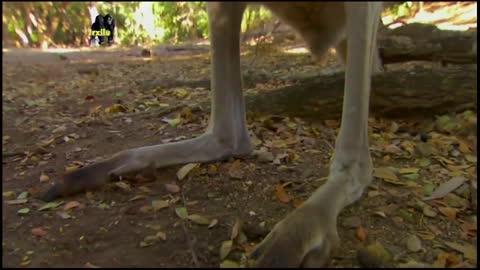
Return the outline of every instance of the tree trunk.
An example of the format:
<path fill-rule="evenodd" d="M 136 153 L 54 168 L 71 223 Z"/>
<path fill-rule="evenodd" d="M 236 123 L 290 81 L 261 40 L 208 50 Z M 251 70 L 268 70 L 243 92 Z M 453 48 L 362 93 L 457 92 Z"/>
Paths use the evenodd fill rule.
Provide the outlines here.
<path fill-rule="evenodd" d="M 476 30 L 464 32 L 462 31 L 454 31 L 440 30 L 434 25 L 415 23 L 411 23 L 392 30 L 385 28 L 380 31 L 378 40 L 380 52 L 384 64 L 411 61 L 432 61 L 439 62 L 443 64 L 453 63 L 458 64 L 468 64 L 477 63 L 477 37 Z"/>

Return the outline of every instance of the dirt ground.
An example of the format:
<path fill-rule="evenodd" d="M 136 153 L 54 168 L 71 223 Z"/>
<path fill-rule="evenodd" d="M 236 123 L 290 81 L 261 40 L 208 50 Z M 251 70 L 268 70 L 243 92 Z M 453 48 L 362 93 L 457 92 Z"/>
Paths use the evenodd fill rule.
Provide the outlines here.
<path fill-rule="evenodd" d="M 3 54 L 3 97 L 2 267 L 194 267 L 245 266 L 245 257 L 274 225 L 303 201 L 325 181 L 340 119 L 313 122 L 303 119 L 248 114 L 248 124 L 257 155 L 195 166 L 182 181 L 176 175 L 182 166 L 175 166 L 144 175 L 123 179 L 102 189 L 58 200 L 63 204 L 47 205 L 37 198 L 67 170 L 71 170 L 126 149 L 195 137 L 203 132 L 208 120 L 208 110 L 189 110 L 196 104 L 209 98 L 209 89 L 202 87 L 189 88 L 180 82 L 209 79 L 210 63 L 207 50 L 197 50 L 195 54 L 164 50 L 155 51 L 152 58 L 141 58 L 138 49 L 131 51 L 103 50 L 56 53 L 45 53 L 32 50 L 9 50 Z M 394 267 L 418 266 L 475 267 L 477 243 L 476 187 L 477 180 L 476 113 L 467 111 L 459 114 L 413 119 L 370 118 L 370 142 L 376 177 L 360 201 L 342 212 L 337 223 L 342 244 L 334 253 L 330 267 L 354 267 L 375 265 L 357 257 L 357 251 L 366 249 Z M 254 72 L 261 71 L 272 76 L 321 71 L 306 54 L 272 53 L 242 56 L 242 68 Z M 271 90 L 290 82 L 273 80 L 244 90 L 248 93 Z M 326 68 L 339 68 L 333 57 Z M 167 81 L 175 81 L 178 85 L 166 87 L 161 84 Z M 440 196 L 432 200 L 422 200 L 432 194 Z"/>

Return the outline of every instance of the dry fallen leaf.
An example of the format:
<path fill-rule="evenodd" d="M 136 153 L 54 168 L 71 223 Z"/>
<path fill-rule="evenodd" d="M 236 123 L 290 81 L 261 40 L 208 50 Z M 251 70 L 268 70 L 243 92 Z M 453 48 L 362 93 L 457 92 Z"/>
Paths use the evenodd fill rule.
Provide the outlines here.
<path fill-rule="evenodd" d="M 178 217 L 180 217 L 182 219 L 186 219 L 188 216 L 188 212 L 186 208 L 184 207 L 178 207 L 174 209 L 176 210 L 175 211 Z"/>
<path fill-rule="evenodd" d="M 98 266 L 94 265 L 89 262 L 85 263 L 84 267 L 87 268 L 101 268 Z"/>
<path fill-rule="evenodd" d="M 452 242 L 447 242 L 446 240 L 445 245 L 446 245 L 451 248 L 462 253 L 463 253 L 464 257 L 471 260 L 476 264 L 477 260 L 477 247 L 474 246 L 469 244 L 460 244 Z"/>
<path fill-rule="evenodd" d="M 178 193 L 180 191 L 180 187 L 178 185 L 174 184 L 167 184 L 169 183 L 165 184 L 165 188 L 168 189 L 166 190 L 172 193 Z"/>
<path fill-rule="evenodd" d="M 21 215 L 25 215 L 29 213 L 30 211 L 30 209 L 28 208 L 22 208 L 18 210 L 17 213 Z"/>
<path fill-rule="evenodd" d="M 392 255 L 391 254 L 380 242 L 377 241 L 367 246 L 367 251 L 376 257 L 380 258 L 385 261 L 389 261 L 392 259 Z"/>
<path fill-rule="evenodd" d="M 73 208 L 77 207 L 81 205 L 79 202 L 75 201 L 72 201 L 68 202 L 68 203 L 64 205 L 64 210 L 72 209 Z"/>
<path fill-rule="evenodd" d="M 399 173 L 402 174 L 417 174 L 419 170 L 419 168 L 403 168 L 399 170 Z"/>
<path fill-rule="evenodd" d="M 71 215 L 66 212 L 62 211 L 58 212 L 57 211 L 57 215 L 63 219 L 71 219 L 72 217 Z"/>
<path fill-rule="evenodd" d="M 235 240 L 239 234 L 241 229 L 241 221 L 238 219 L 236 219 L 235 223 L 232 228 L 231 236 L 230 237 L 231 240 Z"/>
<path fill-rule="evenodd" d="M 468 143 L 463 140 L 460 140 L 458 141 L 459 145 L 458 149 L 463 153 L 465 154 L 470 152 L 470 148 L 468 144 Z"/>
<path fill-rule="evenodd" d="M 449 207 L 438 207 L 439 211 L 444 215 L 451 220 L 455 220 L 456 218 L 456 213 L 457 213 L 456 209 Z"/>
<path fill-rule="evenodd" d="M 198 163 L 190 163 L 183 166 L 183 167 L 178 170 L 177 175 L 178 180 L 183 180 L 188 174 L 191 170 L 198 166 Z"/>
<path fill-rule="evenodd" d="M 360 241 L 364 242 L 366 240 L 367 236 L 367 231 L 361 226 L 359 227 L 358 228 L 356 232 L 356 236 Z"/>
<path fill-rule="evenodd" d="M 443 183 L 435 189 L 429 197 L 424 197 L 423 200 L 431 200 L 441 198 L 445 196 L 459 187 L 464 183 L 466 179 L 462 176 L 457 176 L 459 177 L 455 177 L 451 178 L 448 182 Z"/>
<path fill-rule="evenodd" d="M 156 233 L 156 236 L 160 239 L 165 241 L 166 239 L 166 234 L 163 232 L 160 231 Z"/>
<path fill-rule="evenodd" d="M 390 183 L 398 185 L 405 185 L 405 183 L 400 181 L 399 180 L 394 171 L 389 168 L 385 167 L 381 167 L 383 168 L 375 168 L 373 174 L 375 177 L 382 179 L 387 182 Z"/>
<path fill-rule="evenodd" d="M 121 181 L 117 182 L 114 184 L 121 189 L 125 191 L 130 191 L 131 189 L 130 185 L 128 183 Z"/>
<path fill-rule="evenodd" d="M 435 235 L 429 231 L 419 231 L 416 233 L 421 239 L 426 240 L 433 240 L 435 237 Z"/>
<path fill-rule="evenodd" d="M 241 268 L 240 264 L 234 261 L 228 260 L 223 261 L 220 265 L 220 268 Z"/>
<path fill-rule="evenodd" d="M 227 257 L 230 252 L 232 248 L 233 242 L 232 240 L 230 240 L 222 242 L 220 249 L 220 259 L 223 260 Z"/>
<path fill-rule="evenodd" d="M 49 181 L 49 176 L 45 174 L 42 172 L 40 178 L 40 182 L 43 182 L 41 183 Z"/>
<path fill-rule="evenodd" d="M 212 228 L 218 224 L 218 220 L 217 219 L 213 219 L 208 226 L 208 229 Z"/>
<path fill-rule="evenodd" d="M 144 195 L 137 195 L 128 200 L 129 201 L 133 201 L 145 198 L 147 197 Z"/>
<path fill-rule="evenodd" d="M 218 171 L 217 166 L 214 165 L 214 164 L 210 164 L 208 165 L 208 169 L 207 173 L 210 175 L 214 175 L 217 174 Z"/>
<path fill-rule="evenodd" d="M 4 202 L 8 204 L 10 205 L 14 205 L 23 204 L 28 202 L 28 199 L 17 199 L 13 200 L 9 200 Z"/>
<path fill-rule="evenodd" d="M 458 263 L 459 262 L 459 258 L 453 254 L 452 253 L 442 252 L 439 254 L 438 254 L 437 258 L 434 263 L 433 266 L 439 268 L 444 268 L 449 267 Z"/>
<path fill-rule="evenodd" d="M 228 173 L 231 178 L 238 179 L 243 179 L 244 175 L 244 171 L 241 167 L 241 163 L 240 160 L 236 159 L 231 165 L 228 171 Z"/>
<path fill-rule="evenodd" d="M 3 192 L 2 193 L 2 197 L 6 198 L 6 199 L 10 198 L 15 197 L 16 193 L 13 191 L 5 191 Z"/>
<path fill-rule="evenodd" d="M 46 235 L 47 233 L 43 228 L 39 227 L 35 228 L 34 227 L 31 231 L 32 234 L 36 236 L 42 237 Z"/>
<path fill-rule="evenodd" d="M 294 207 L 297 208 L 299 207 L 303 204 L 303 200 L 299 199 L 294 199 L 293 202 Z"/>
<path fill-rule="evenodd" d="M 196 214 L 192 214 L 187 217 L 187 218 L 195 223 L 202 225 L 208 225 L 212 222 L 207 218 Z"/>
<path fill-rule="evenodd" d="M 275 187 L 276 191 L 275 192 L 276 198 L 280 201 L 284 203 L 286 203 L 290 202 L 291 198 L 290 197 L 284 189 L 282 185 L 276 185 Z"/>
<path fill-rule="evenodd" d="M 169 203 L 167 201 L 163 200 L 153 200 L 151 204 L 151 206 L 153 209 L 153 210 L 157 211 L 161 209 L 165 208 L 169 206 Z"/>

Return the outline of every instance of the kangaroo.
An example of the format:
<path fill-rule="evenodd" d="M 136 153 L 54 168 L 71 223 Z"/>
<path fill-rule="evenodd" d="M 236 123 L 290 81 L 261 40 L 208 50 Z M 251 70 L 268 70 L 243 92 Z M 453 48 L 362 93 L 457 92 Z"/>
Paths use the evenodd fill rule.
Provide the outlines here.
<path fill-rule="evenodd" d="M 266 2 L 262 4 L 285 22 L 291 25 L 303 38 L 312 54 L 319 60 L 333 45 L 345 66 L 345 82 L 343 108 L 340 131 L 336 142 L 328 180 L 312 194 L 310 198 L 279 222 L 251 254 L 258 267 L 319 267 L 328 263 L 331 251 L 338 245 L 337 218 L 341 210 L 358 200 L 372 179 L 372 164 L 368 144 L 368 121 L 371 73 L 381 71 L 376 41 L 377 30 L 382 6 L 381 2 Z M 63 181 L 57 183 L 44 194 L 43 199 L 48 201 L 88 189 L 100 187 L 114 177 L 144 170 L 194 162 L 207 162 L 249 154 L 252 150 L 247 130 L 244 99 L 241 86 L 240 53 L 240 32 L 243 13 L 248 3 L 240 2 L 208 2 L 206 6 L 209 20 L 212 61 L 211 88 L 212 92 L 210 121 L 204 134 L 196 138 L 173 143 L 154 145 L 121 151 L 109 159 L 81 168 L 64 176 Z"/>

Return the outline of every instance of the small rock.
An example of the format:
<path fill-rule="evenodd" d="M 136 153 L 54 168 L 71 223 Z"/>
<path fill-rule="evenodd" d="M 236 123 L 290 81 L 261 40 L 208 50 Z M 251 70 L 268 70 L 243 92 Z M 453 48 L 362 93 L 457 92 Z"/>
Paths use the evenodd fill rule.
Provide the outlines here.
<path fill-rule="evenodd" d="M 407 240 L 407 246 L 408 250 L 409 250 L 413 252 L 417 252 L 421 250 L 422 248 L 421 240 L 415 235 L 411 235 Z"/>
<path fill-rule="evenodd" d="M 342 226 L 349 229 L 357 228 L 361 226 L 361 221 L 360 217 L 356 216 L 351 217 L 345 218 L 343 222 L 342 221 Z"/>

